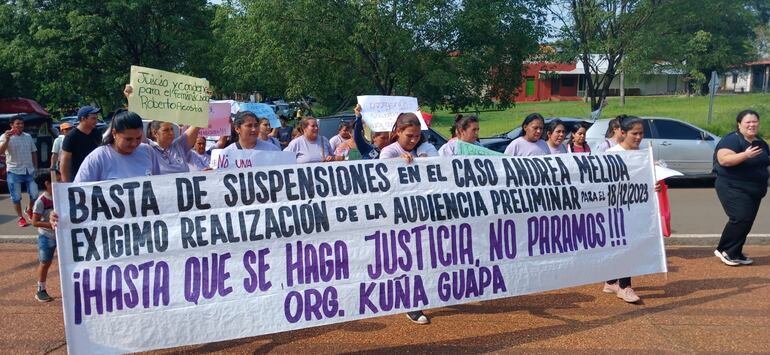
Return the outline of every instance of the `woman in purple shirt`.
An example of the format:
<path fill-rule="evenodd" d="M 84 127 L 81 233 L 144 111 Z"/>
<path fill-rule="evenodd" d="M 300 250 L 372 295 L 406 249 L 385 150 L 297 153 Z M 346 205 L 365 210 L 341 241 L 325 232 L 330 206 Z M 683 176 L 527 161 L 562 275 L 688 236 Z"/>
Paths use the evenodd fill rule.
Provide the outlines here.
<path fill-rule="evenodd" d="M 308 116 L 300 121 L 300 128 L 303 134 L 292 140 L 283 151 L 294 152 L 297 157 L 297 163 L 310 163 L 332 161 L 345 159 L 342 157 L 337 158 L 332 150 L 328 139 L 318 134 L 319 130 L 317 121 L 313 116 Z"/>
<path fill-rule="evenodd" d="M 79 170 L 73 182 L 91 182 L 154 175 L 160 175 L 160 167 L 157 158 L 152 152 L 152 148 L 143 143 L 143 125 L 141 117 L 137 114 L 120 108 L 114 115 L 110 125 L 110 132 L 104 140 L 103 145 L 97 148 L 86 157 Z"/>
<path fill-rule="evenodd" d="M 234 131 L 230 138 L 233 142 L 224 149 L 227 150 L 233 150 L 248 149 L 272 151 L 280 151 L 280 148 L 276 144 L 259 139 L 259 125 L 257 116 L 252 111 L 243 111 L 238 113 L 234 122 Z"/>
<path fill-rule="evenodd" d="M 429 146 L 433 148 L 433 152 L 436 152 L 435 148 L 429 143 L 427 143 L 421 133 L 421 123 L 415 114 L 411 113 L 401 113 L 397 118 L 391 136 L 391 144 L 382 149 L 378 159 L 402 158 L 406 159 L 408 163 L 411 163 L 415 157 L 419 156 L 420 147 L 425 146 Z M 421 310 L 407 312 L 407 317 L 412 321 L 418 324 L 426 324 L 431 323 L 429 319 Z"/>
<path fill-rule="evenodd" d="M 188 154 L 194 145 L 198 135 L 200 128 L 196 127 L 191 127 L 184 131 L 179 137 L 175 137 L 174 124 L 169 122 L 156 121 L 152 121 L 149 127 L 149 137 L 153 139 L 145 141 L 152 149 L 153 154 L 156 155 L 160 165 L 161 174 L 169 174 L 174 173 L 189 172 L 190 155 Z"/>
<path fill-rule="evenodd" d="M 553 119 L 546 127 L 546 135 L 547 139 L 546 142 L 549 148 L 550 154 L 562 154 L 567 153 L 566 147 L 564 146 L 563 142 L 566 135 L 566 127 L 562 121 L 558 119 Z"/>
<path fill-rule="evenodd" d="M 544 117 L 538 113 L 532 113 L 526 117 L 522 124 L 521 135 L 510 143 L 505 150 L 505 155 L 518 156 L 531 156 L 546 155 L 550 153 L 550 149 L 545 141 L 541 140 L 544 128 Z"/>

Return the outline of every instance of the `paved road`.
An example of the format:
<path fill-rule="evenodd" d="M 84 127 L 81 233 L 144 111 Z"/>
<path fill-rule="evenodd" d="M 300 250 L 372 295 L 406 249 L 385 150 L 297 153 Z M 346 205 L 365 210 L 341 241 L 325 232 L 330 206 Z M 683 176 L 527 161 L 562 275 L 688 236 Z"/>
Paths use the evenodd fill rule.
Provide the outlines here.
<path fill-rule="evenodd" d="M 770 347 L 770 245 L 751 245 L 746 250 L 757 263 L 751 266 L 726 267 L 711 254 L 711 248 L 668 246 L 667 251 L 670 273 L 633 278 L 634 287 L 643 299 L 639 305 L 626 304 L 615 297 L 601 292 L 601 286 L 597 284 L 499 300 L 428 310 L 433 323 L 426 326 L 413 325 L 402 314 L 244 339 L 158 351 L 162 354 L 215 352 L 220 353 L 373 353 L 388 354 L 408 352 L 419 353 L 583 353 L 587 354 L 624 352 L 645 353 L 746 353 L 767 352 Z M 49 290 L 56 300 L 42 305 L 33 299 L 34 286 L 33 275 L 36 254 L 34 245 L 28 244 L 0 243 L 0 338 L 0 353 L 44 353 L 65 354 L 66 348 L 57 267 L 53 267 Z"/>

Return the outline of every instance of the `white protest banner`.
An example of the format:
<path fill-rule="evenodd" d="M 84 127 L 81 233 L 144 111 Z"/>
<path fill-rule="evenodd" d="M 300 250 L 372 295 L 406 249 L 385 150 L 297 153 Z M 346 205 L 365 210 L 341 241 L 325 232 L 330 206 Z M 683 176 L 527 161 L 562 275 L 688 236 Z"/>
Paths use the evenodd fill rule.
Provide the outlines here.
<path fill-rule="evenodd" d="M 59 216 L 57 235 L 68 351 L 76 354 L 130 352 L 233 339 L 437 307 L 520 295 L 625 277 L 667 271 L 650 154 L 641 150 L 605 154 L 528 157 L 483 157 L 425 158 L 408 165 L 401 159 L 352 161 L 147 177 L 83 184 L 55 184 L 54 199 Z"/>
<path fill-rule="evenodd" d="M 209 103 L 209 116 L 207 128 L 204 128 L 199 131 L 199 136 L 209 137 L 230 136 L 231 132 L 230 116 L 231 106 L 230 104 L 225 102 L 215 103 Z"/>
<path fill-rule="evenodd" d="M 268 151 L 249 149 L 212 149 L 209 167 L 213 169 L 240 169 L 258 167 L 265 167 L 292 164 L 296 164 L 296 153 L 283 151 Z"/>
<path fill-rule="evenodd" d="M 131 66 L 130 82 L 133 88 L 133 92 L 128 99 L 130 109 L 146 119 L 170 122 L 198 127 L 207 127 L 209 115 L 209 96 L 207 90 L 209 84 L 207 80 L 155 69 L 136 66 Z"/>
<path fill-rule="evenodd" d="M 380 96 L 373 95 L 369 96 L 358 96 L 357 99 L 362 108 L 361 114 L 362 118 L 372 132 L 391 132 L 398 115 L 405 112 L 411 112 L 415 114 L 420 121 L 422 130 L 427 130 L 428 128 L 424 121 L 420 112 L 418 103 L 416 98 L 412 97 L 392 96 Z"/>
<path fill-rule="evenodd" d="M 266 104 L 262 103 L 239 103 L 239 112 L 245 111 L 249 111 L 255 114 L 259 118 L 267 118 L 270 122 L 271 128 L 276 128 L 281 127 L 280 122 L 272 107 Z"/>

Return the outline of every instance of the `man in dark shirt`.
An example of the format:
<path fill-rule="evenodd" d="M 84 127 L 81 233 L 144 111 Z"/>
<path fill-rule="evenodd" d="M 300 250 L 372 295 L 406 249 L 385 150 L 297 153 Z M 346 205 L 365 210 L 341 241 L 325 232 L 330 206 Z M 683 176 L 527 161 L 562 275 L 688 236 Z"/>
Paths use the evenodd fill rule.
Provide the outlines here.
<path fill-rule="evenodd" d="M 99 146 L 102 139 L 101 135 L 95 128 L 98 121 L 98 115 L 101 109 L 91 106 L 84 106 L 79 109 L 77 116 L 79 121 L 77 125 L 64 139 L 60 158 L 61 182 L 71 182 L 76 175 L 82 163 L 88 154 Z"/>

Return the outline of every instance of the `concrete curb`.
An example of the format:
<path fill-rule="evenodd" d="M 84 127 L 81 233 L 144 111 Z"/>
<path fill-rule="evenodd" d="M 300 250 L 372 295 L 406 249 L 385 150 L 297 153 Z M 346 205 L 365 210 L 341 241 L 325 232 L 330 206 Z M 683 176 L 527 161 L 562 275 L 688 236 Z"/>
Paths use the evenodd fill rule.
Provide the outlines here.
<path fill-rule="evenodd" d="M 666 245 L 699 246 L 715 246 L 718 244 L 721 234 L 672 234 L 672 236 L 664 239 Z M 37 235 L 0 235 L 0 243 L 20 243 L 33 244 L 37 243 Z M 750 234 L 747 239 L 746 245 L 770 245 L 770 234 Z"/>

